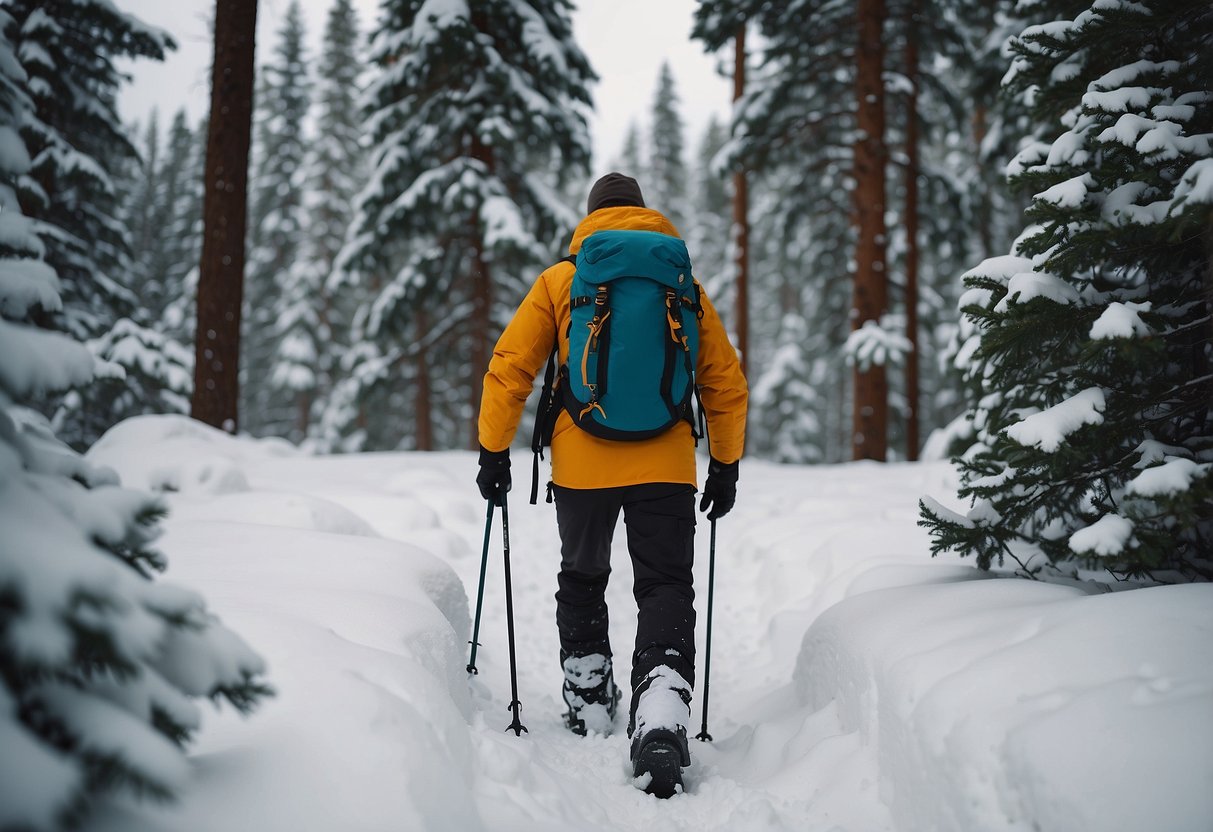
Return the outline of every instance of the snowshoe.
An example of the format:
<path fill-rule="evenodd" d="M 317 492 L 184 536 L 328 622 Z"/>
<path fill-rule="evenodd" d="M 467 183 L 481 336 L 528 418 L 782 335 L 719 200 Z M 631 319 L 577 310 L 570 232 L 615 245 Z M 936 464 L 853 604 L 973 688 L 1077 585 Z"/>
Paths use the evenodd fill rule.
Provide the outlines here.
<path fill-rule="evenodd" d="M 634 783 L 647 793 L 659 798 L 666 799 L 682 791 L 682 768 L 690 763 L 685 733 L 659 728 L 636 737 L 633 743 L 632 759 Z"/>
<path fill-rule="evenodd" d="M 583 736 L 591 732 L 606 736 L 612 732 L 614 720 L 621 700 L 621 693 L 614 681 L 610 657 L 602 654 L 593 654 L 586 656 L 565 656 L 562 661 L 565 677 L 562 690 L 562 695 L 568 709 L 565 714 L 565 726 L 574 733 Z"/>
<path fill-rule="evenodd" d="M 691 699 L 690 684 L 678 673 L 667 666 L 657 666 L 635 688 L 628 734 L 632 738 L 631 755 L 635 785 L 658 798 L 668 798 L 682 790 L 681 769 L 691 764 L 687 738 L 687 726 L 690 716 L 689 704 Z"/>

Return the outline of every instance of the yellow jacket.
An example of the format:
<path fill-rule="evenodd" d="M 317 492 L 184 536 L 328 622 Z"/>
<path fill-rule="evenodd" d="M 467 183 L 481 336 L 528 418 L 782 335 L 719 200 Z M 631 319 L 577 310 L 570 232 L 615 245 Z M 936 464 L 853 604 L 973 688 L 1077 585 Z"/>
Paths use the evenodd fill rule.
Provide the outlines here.
<path fill-rule="evenodd" d="M 559 362 L 567 361 L 571 284 L 575 267 L 563 261 L 542 272 L 497 343 L 485 377 L 479 420 L 479 443 L 491 452 L 507 449 L 515 435 L 525 403 L 559 333 Z M 553 432 L 551 455 L 553 483 L 575 489 L 605 488 L 656 482 L 697 484 L 694 442 L 689 423 L 682 421 L 658 437 L 637 441 L 616 441 L 597 438 L 575 426 L 568 413 L 561 411 Z M 726 464 L 738 460 L 743 452 L 748 391 L 736 353 L 712 304 L 701 289 L 700 300 L 703 308 L 696 375 L 707 421 L 711 456 Z M 575 255 L 586 238 L 595 231 L 613 229 L 647 230 L 678 236 L 672 224 L 656 210 L 634 207 L 609 207 L 593 212 L 579 223 L 568 250 Z"/>

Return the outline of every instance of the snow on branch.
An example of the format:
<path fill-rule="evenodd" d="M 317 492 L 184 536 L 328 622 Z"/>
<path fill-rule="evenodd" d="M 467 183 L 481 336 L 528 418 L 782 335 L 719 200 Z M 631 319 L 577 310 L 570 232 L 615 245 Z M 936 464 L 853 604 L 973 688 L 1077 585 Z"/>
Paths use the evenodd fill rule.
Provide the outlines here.
<path fill-rule="evenodd" d="M 1093 524 L 1077 531 L 1069 538 L 1069 548 L 1078 555 L 1116 556 L 1122 553 L 1131 540 L 1134 526 L 1131 520 L 1114 513 L 1105 515 Z"/>
<path fill-rule="evenodd" d="M 1015 274 L 1010 278 L 1006 295 L 994 308 L 994 312 L 1007 312 L 1011 304 L 1025 304 L 1036 298 L 1043 298 L 1061 305 L 1069 305 L 1077 302 L 1079 298 L 1077 291 L 1066 281 L 1054 275 L 1045 272 L 1034 271 Z"/>
<path fill-rule="evenodd" d="M 1145 469 L 1127 484 L 1125 494 L 1146 497 L 1155 497 L 1175 494 L 1188 491 L 1194 480 L 1207 476 L 1213 466 L 1207 463 L 1199 464 L 1189 459 L 1172 457 L 1163 464 Z"/>
<path fill-rule="evenodd" d="M 1148 312 L 1151 308 L 1151 302 L 1136 303 L 1132 302 L 1111 302 L 1092 326 L 1089 335 L 1092 340 L 1107 340 L 1149 336 L 1151 331 L 1149 325 L 1142 321 L 1138 315 L 1142 312 Z"/>
<path fill-rule="evenodd" d="M 871 320 L 865 321 L 861 327 L 851 332 L 844 346 L 844 352 L 848 365 L 857 367 L 862 371 L 866 371 L 873 366 L 900 366 L 904 361 L 904 357 L 912 350 L 912 345 L 906 335 L 893 331 L 887 316 L 881 323 Z"/>
<path fill-rule="evenodd" d="M 1069 435 L 1084 426 L 1101 424 L 1106 405 L 1104 391 L 1097 387 L 1091 387 L 1047 409 L 1031 415 L 1005 429 L 1005 433 L 1010 439 L 1026 447 L 1036 447 L 1047 453 L 1054 453 Z"/>

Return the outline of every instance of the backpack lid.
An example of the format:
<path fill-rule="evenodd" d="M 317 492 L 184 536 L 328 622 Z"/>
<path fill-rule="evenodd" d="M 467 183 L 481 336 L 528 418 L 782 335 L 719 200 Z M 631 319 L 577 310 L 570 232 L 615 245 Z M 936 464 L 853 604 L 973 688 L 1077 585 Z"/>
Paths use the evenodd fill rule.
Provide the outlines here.
<path fill-rule="evenodd" d="M 578 276 L 589 283 L 605 283 L 620 277 L 645 277 L 674 289 L 688 288 L 694 282 L 686 243 L 680 238 L 658 232 L 637 230 L 603 230 L 592 233 L 585 239 L 578 254 L 576 264 Z"/>

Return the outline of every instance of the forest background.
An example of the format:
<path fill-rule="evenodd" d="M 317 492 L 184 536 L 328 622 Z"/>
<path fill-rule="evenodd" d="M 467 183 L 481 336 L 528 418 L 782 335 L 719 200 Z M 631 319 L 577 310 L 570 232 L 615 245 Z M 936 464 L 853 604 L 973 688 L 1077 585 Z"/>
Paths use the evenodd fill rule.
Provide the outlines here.
<path fill-rule="evenodd" d="M 367 331 L 376 276 L 343 274 L 336 257 L 348 239 L 357 200 L 373 173 L 371 159 L 385 151 L 367 140 L 364 92 L 376 74 L 369 41 L 383 29 L 354 3 L 333 11 L 326 21 L 306 20 L 299 8 L 283 3 L 262 18 L 252 156 L 240 429 L 259 436 L 277 435 L 323 450 L 443 449 L 474 446 L 475 370 L 471 365 L 470 305 L 420 298 L 391 327 Z M 755 165 L 750 177 L 750 296 L 748 360 L 755 407 L 749 446 L 754 454 L 789 462 L 836 462 L 851 457 L 851 374 L 846 353 L 855 244 L 847 233 L 850 198 L 839 176 L 853 137 L 845 129 L 833 136 L 833 190 L 814 206 L 798 205 L 788 163 Z M 493 325 L 497 331 L 538 271 L 561 255 L 594 173 L 619 168 L 642 181 L 650 205 L 669 213 L 690 244 L 697 270 L 736 337 L 736 245 L 731 236 L 734 182 L 721 150 L 727 141 L 733 51 L 725 48 L 689 67 L 659 69 L 625 101 L 605 82 L 606 114 L 585 112 L 600 146 L 612 149 L 582 170 L 557 155 L 547 177 L 564 180 L 554 196 L 562 227 L 528 259 L 493 275 Z M 131 287 L 153 300 L 139 324 L 167 340 L 140 339 L 160 356 L 142 356 L 141 365 L 161 367 L 132 408 L 184 409 L 188 400 L 193 331 L 188 301 L 201 239 L 200 167 L 206 143 L 201 108 L 182 101 L 179 111 L 145 112 L 124 128 L 139 153 L 116 172 L 120 220 L 130 228 Z M 922 368 L 922 437 L 964 411 L 957 378 L 946 362 L 956 349 L 958 274 L 964 267 L 1006 248 L 1008 232 L 975 226 L 970 181 L 985 173 L 980 194 L 994 200 L 1005 187 L 998 169 L 982 170 L 981 124 L 956 123 L 930 132 L 924 159 L 930 205 L 921 212 L 945 223 L 920 269 L 922 333 L 917 362 Z M 904 434 L 908 412 L 904 370 L 908 340 L 887 338 L 893 371 L 890 428 L 891 458 L 914 457 Z M 892 306 L 883 320 L 889 332 L 904 332 L 905 237 L 896 205 L 889 207 Z M 83 448 L 129 411 L 94 406 L 105 418 L 73 429 L 66 410 L 57 419 L 61 436 Z M 704 43 L 689 39 L 695 5 L 687 3 L 680 29 L 660 29 L 660 37 L 704 55 Z M 171 82 L 190 100 L 204 99 L 205 83 L 194 74 Z M 139 102 L 158 96 L 147 88 L 148 61 L 136 63 Z M 109 346 L 103 357 L 139 354 L 132 336 Z M 442 332 L 422 335 L 431 319 L 442 319 Z M 752 88 L 772 83 L 752 72 Z M 903 103 L 891 94 L 893 122 Z M 328 151 L 308 145 L 324 135 Z M 194 17 L 182 29 L 205 27 Z"/>

